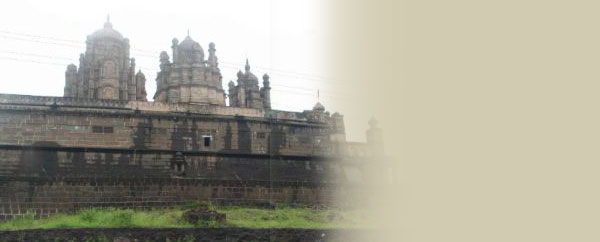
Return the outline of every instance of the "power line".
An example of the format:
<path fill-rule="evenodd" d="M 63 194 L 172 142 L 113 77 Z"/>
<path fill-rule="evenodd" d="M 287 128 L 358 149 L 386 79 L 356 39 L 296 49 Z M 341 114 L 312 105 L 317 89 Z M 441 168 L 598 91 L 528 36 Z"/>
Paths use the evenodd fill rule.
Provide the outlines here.
<path fill-rule="evenodd" d="M 42 44 L 49 44 L 53 45 L 62 46 L 73 48 L 83 48 L 87 45 L 81 44 L 73 44 L 57 42 L 48 41 L 44 41 L 33 39 L 27 39 L 27 38 L 11 36 L 0 34 L 0 38 L 11 39 L 37 43 Z M 155 56 L 153 56 L 145 54 L 136 53 L 136 55 L 137 55 L 148 58 L 155 58 Z M 93 47 L 93 44 L 89 44 L 92 45 Z"/>
<path fill-rule="evenodd" d="M 53 59 L 60 59 L 65 60 L 74 61 L 74 58 L 60 57 L 54 56 L 42 55 L 31 53 L 20 52 L 4 50 L 0 50 L 0 53 L 5 53 L 21 55 L 29 56 L 46 58 Z M 295 87 L 274 83 L 276 84 L 272 84 L 272 86 L 279 87 L 290 88 L 296 90 L 316 91 L 318 89 L 314 88 Z M 140 66 L 140 69 L 150 70 L 154 71 L 158 71 L 158 69 L 154 69 L 143 67 Z M 40 63 L 39 61 L 36 63 Z"/>
<path fill-rule="evenodd" d="M 54 40 L 56 41 L 69 42 L 78 45 L 82 46 L 85 45 L 81 43 L 81 41 L 76 40 L 59 38 L 47 36 L 30 34 L 14 32 L 12 31 L 0 30 L 0 34 L 1 33 L 24 36 L 37 38 Z M 136 51 L 149 53 L 153 54 L 157 53 L 155 51 L 145 50 L 143 49 L 131 48 L 132 50 L 136 50 Z"/>
<path fill-rule="evenodd" d="M 19 33 L 8 31 L 0 30 L 0 33 L 6 33 L 16 35 L 20 35 L 29 37 L 50 39 L 56 41 L 72 42 L 73 44 L 55 42 L 35 40 L 24 38 L 4 35 L 0 34 L 0 37 L 9 38 L 26 41 L 44 44 L 49 44 L 80 48 L 84 45 L 80 44 L 74 44 L 80 41 L 63 39 L 59 38 L 37 35 Z M 20 52 L 10 51 L 0 51 L 0 52 L 12 54 L 31 56 L 38 57 L 53 59 L 59 59 L 73 61 L 76 59 L 74 58 L 60 57 L 55 56 L 41 55 L 37 54 Z M 68 65 L 55 62 L 40 61 L 7 57 L 3 57 L 3 59 L 25 62 L 36 63 L 40 64 L 63 65 Z M 294 87 L 276 83 L 272 85 L 278 87 L 290 88 L 295 90 L 299 90 L 314 91 L 318 89 L 314 89 L 302 87 Z M 232 62 L 229 63 L 224 61 L 219 61 L 226 64 L 222 67 L 230 69 L 238 69 L 237 66 L 233 67 L 234 63 Z M 290 91 L 280 90 L 275 90 L 278 91 L 292 93 L 308 96 L 312 96 L 314 95 L 303 93 Z M 142 67 L 140 66 L 141 69 L 149 70 L 158 71 L 158 69 Z M 151 56 L 142 54 L 141 56 L 156 58 Z M 297 73 L 291 72 L 289 73 L 304 75 L 304 73 Z M 279 81 L 288 81 L 288 79 L 279 79 Z M 278 75 L 289 76 L 291 75 L 279 74 L 275 74 Z M 263 69 L 278 70 L 271 68 L 265 68 Z M 334 95 L 328 97 L 336 98 L 334 93 Z M 227 65 L 233 66 L 228 68 Z M 151 53 L 149 50 L 145 52 Z M 307 81 L 304 78 L 303 81 Z M 324 91 L 328 93 L 330 91 Z M 261 69 L 260 67 L 257 69 Z"/>
<path fill-rule="evenodd" d="M 41 61 L 28 59 L 24 59 L 9 57 L 0 57 L 0 59 L 10 60 L 15 61 L 25 62 L 41 64 L 57 65 L 61 66 L 65 66 L 68 64 L 55 62 Z M 307 93 L 303 92 L 284 90 L 277 89 L 273 89 L 270 91 L 275 92 L 284 93 L 296 95 L 297 96 L 314 97 L 314 94 Z M 328 97 L 334 99 L 340 99 L 341 96 L 336 96 L 324 95 L 322 96 Z M 49 56 L 43 56 L 46 57 L 54 58 L 55 57 Z M 6 51 L 9 52 L 11 51 Z M 17 53 L 19 52 L 14 52 Z"/>
<path fill-rule="evenodd" d="M 26 41 L 44 44 L 50 44 L 62 46 L 73 47 L 78 47 L 78 48 L 82 47 L 82 45 L 78 45 L 61 43 L 45 41 L 33 40 L 10 36 L 5 36 L 1 34 L 0 33 L 0 37 L 9 38 Z M 225 66 L 228 64 L 225 64 L 224 68 L 226 68 L 238 70 L 238 68 L 236 67 L 229 67 Z M 64 57 L 56 57 L 61 59 L 76 60 L 73 58 L 74 59 Z M 155 58 L 148 55 L 142 55 L 144 54 L 141 55 L 142 57 Z M 33 54 L 25 53 L 27 54 L 25 55 L 35 55 Z M 279 80 L 285 81 L 285 79 L 281 79 Z M 306 79 L 302 79 L 303 81 L 307 81 Z M 153 70 L 149 68 L 148 68 L 145 68 L 151 70 Z M 281 74 L 279 74 L 285 76 L 287 75 Z M 46 57 L 50 57 L 48 56 L 43 56 Z M 315 81 L 314 79 L 311 81 Z M 154 70 L 158 70 L 156 69 L 154 69 Z"/>
<path fill-rule="evenodd" d="M 4 33 L 6 35 L 0 36 L 7 38 L 13 38 L 26 41 L 30 41 L 40 43 L 46 43 L 43 41 L 29 40 L 21 37 L 17 37 L 11 36 L 6 34 L 17 35 L 36 38 L 45 39 L 49 39 L 55 41 L 59 41 L 73 43 L 71 44 L 52 42 L 46 42 L 52 44 L 68 46 L 75 46 L 79 47 L 84 46 L 80 41 L 69 39 L 59 38 L 41 35 L 31 34 L 4 30 L 0 30 L 0 33 Z M 335 80 L 331 78 L 318 75 L 298 72 L 288 70 L 284 70 L 256 65 L 254 66 L 255 68 L 276 72 L 295 75 L 304 77 L 308 79 L 315 80 L 329 81 L 338 82 L 343 84 L 343 81 L 339 80 Z M 144 52 L 148 54 L 141 56 L 149 57 L 153 57 L 159 56 L 161 51 L 132 48 L 130 49 L 139 52 Z M 220 60 L 221 63 L 229 64 L 235 66 L 243 66 L 245 63 L 237 62 L 231 62 Z M 154 55 L 147 55 L 152 54 Z"/>
<path fill-rule="evenodd" d="M 10 60 L 15 61 L 28 62 L 32 63 L 43 64 L 56 65 L 65 66 L 65 64 L 61 63 L 50 62 L 46 62 L 33 60 L 21 59 L 9 57 L 4 57 L 0 56 L 0 59 Z"/>
<path fill-rule="evenodd" d="M 271 82 L 271 86 L 276 87 L 282 87 L 286 88 L 303 90 L 311 92 L 315 92 L 319 89 L 317 88 L 310 88 L 293 86 L 289 86 L 281 84 L 279 84 L 276 82 Z M 324 92 L 330 94 L 332 94 L 328 96 L 344 97 L 348 94 L 336 92 L 331 90 L 321 90 L 321 92 Z M 160 70 L 158 69 L 145 67 L 143 66 L 138 66 L 143 70 L 147 70 L 155 72 L 159 72 Z M 285 80 L 287 79 L 277 79 L 277 81 Z M 226 69 L 230 69 L 229 67 L 225 67 Z"/>
<path fill-rule="evenodd" d="M 9 60 L 13 61 L 26 62 L 40 64 L 57 65 L 61 66 L 65 66 L 68 64 L 63 63 L 40 61 L 27 59 L 23 59 L 10 57 L 6 57 L 0 56 L 0 59 Z M 312 97 L 314 97 L 314 95 L 309 94 L 301 92 L 275 89 L 270 90 L 273 92 L 277 92 L 291 94 L 299 96 Z M 333 99 L 339 99 L 339 97 L 335 97 L 326 95 L 324 96 L 329 97 Z"/>
<path fill-rule="evenodd" d="M 15 39 L 20 40 L 27 41 L 44 44 L 51 44 L 72 47 L 81 47 L 84 45 L 78 44 L 70 44 L 53 42 L 45 41 L 33 40 L 10 36 L 4 36 L 0 34 L 0 37 L 6 37 Z M 66 60 L 75 61 L 75 58 L 60 57 L 43 55 L 28 53 L 9 51 L 2 51 L 8 53 L 33 56 L 54 59 L 59 59 Z M 52 63 L 33 60 L 26 60 L 15 58 L 3 58 L 8 59 L 19 61 L 35 63 L 44 64 L 61 65 L 58 63 Z M 46 37 L 37 35 L 21 34 L 22 35 L 32 37 L 46 38 L 55 40 L 71 42 L 75 42 L 77 41 L 50 37 Z M 293 87 L 280 84 L 273 84 L 273 86 L 284 87 L 295 89 L 301 89 L 309 91 L 314 91 L 318 89 L 312 89 L 300 87 Z M 223 67 L 226 68 L 239 70 L 237 66 L 233 67 L 233 64 L 228 64 L 232 67 L 227 67 L 227 62 L 221 61 L 225 63 Z M 141 54 L 141 56 L 149 58 L 156 58 L 148 55 Z M 158 71 L 157 69 L 145 68 L 139 67 L 142 69 Z M 6 33 L 6 32 L 14 34 L 16 32 L 0 31 Z M 283 79 L 279 79 L 279 81 L 289 81 L 284 78 Z M 275 74 L 278 75 L 289 76 L 291 75 L 280 74 Z M 306 82 L 306 77 L 301 80 Z M 335 92 L 331 92 L 334 96 L 338 95 L 333 93 Z M 325 91 L 327 94 L 331 91 Z M 337 97 L 330 96 L 331 97 L 335 98 Z M 306 95 L 311 95 L 309 94 L 303 94 Z M 293 76 L 294 77 L 300 79 L 297 77 Z M 313 79 L 314 82 L 316 79 Z"/>
<path fill-rule="evenodd" d="M 25 36 L 30 37 L 41 38 L 54 40 L 58 41 L 71 42 L 76 44 L 80 44 L 81 42 L 82 41 L 70 40 L 64 39 L 46 36 L 37 35 L 21 33 L 4 30 L 0 30 L 0 33 L 8 34 Z"/>
<path fill-rule="evenodd" d="M 76 59 L 74 58 L 60 57 L 54 56 L 42 55 L 31 53 L 20 52 L 5 50 L 0 50 L 0 53 L 4 53 L 13 54 L 30 56 L 47 58 L 52 59 L 60 59 L 72 61 Z"/>
<path fill-rule="evenodd" d="M 13 61 L 26 62 L 38 64 L 42 64 L 55 65 L 63 66 L 66 64 L 62 63 L 50 62 L 31 60 L 15 58 L 7 57 L 0 56 L 0 59 L 9 60 Z M 291 105 L 288 103 L 281 102 L 273 100 L 271 100 L 271 103 L 275 106 L 281 106 L 287 108 L 291 110 L 306 110 L 305 108 L 293 105 Z M 313 97 L 313 96 L 302 93 L 287 91 L 274 89 L 271 91 L 277 92 L 281 92 L 290 94 L 294 94 L 300 96 L 309 97 Z M 334 101 L 336 100 L 331 100 Z"/>

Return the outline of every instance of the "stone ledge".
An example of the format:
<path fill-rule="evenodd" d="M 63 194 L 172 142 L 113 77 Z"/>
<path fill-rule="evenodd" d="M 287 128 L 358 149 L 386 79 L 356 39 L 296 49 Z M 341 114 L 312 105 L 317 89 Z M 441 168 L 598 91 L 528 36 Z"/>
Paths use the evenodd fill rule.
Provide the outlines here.
<path fill-rule="evenodd" d="M 89 99 L 81 98 L 40 96 L 9 94 L 0 94 L 0 104 L 3 109 L 18 110 L 22 108 L 30 110 L 50 110 L 73 109 L 73 111 L 83 111 L 87 110 L 94 111 L 102 110 L 115 112 L 120 110 L 125 111 L 130 114 L 136 113 L 161 114 L 171 115 L 178 114 L 186 114 L 209 115 L 237 117 L 243 117 L 265 119 L 285 120 L 303 122 L 315 122 L 314 120 L 310 121 L 306 116 L 306 111 L 301 113 L 277 110 L 270 110 L 212 105 L 187 105 L 158 103 L 154 102 Z"/>

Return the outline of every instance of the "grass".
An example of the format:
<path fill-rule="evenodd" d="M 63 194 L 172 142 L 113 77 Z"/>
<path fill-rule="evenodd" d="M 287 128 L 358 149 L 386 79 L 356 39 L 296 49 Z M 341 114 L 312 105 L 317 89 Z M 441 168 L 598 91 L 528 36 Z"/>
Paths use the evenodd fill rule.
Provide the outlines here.
<path fill-rule="evenodd" d="M 216 207 L 211 205 L 211 208 L 226 214 L 228 220 L 224 223 L 211 222 L 195 225 L 189 223 L 182 219 L 182 213 L 197 206 L 193 204 L 174 209 L 159 209 L 147 211 L 109 208 L 101 209 L 92 208 L 83 210 L 73 214 L 59 214 L 43 219 L 35 220 L 33 214 L 29 214 L 22 218 L 10 220 L 0 224 L 0 230 L 46 229 L 61 228 L 186 228 L 221 227 L 268 228 L 358 228 L 366 227 L 365 219 L 366 215 L 364 210 L 317 209 L 303 208 L 280 207 L 273 209 L 250 208 L 240 207 Z"/>

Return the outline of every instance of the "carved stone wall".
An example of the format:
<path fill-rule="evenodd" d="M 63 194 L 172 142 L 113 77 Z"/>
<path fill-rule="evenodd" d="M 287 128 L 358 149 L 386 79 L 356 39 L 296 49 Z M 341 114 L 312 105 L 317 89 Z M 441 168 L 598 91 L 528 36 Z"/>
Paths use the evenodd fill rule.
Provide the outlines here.
<path fill-rule="evenodd" d="M 225 106 L 225 95 L 222 85 L 222 76 L 218 67 L 218 64 L 213 43 L 210 44 L 208 61 L 204 59 L 204 52 L 201 46 L 188 35 L 180 44 L 177 39 L 173 39 L 172 45 L 173 53 L 173 62 L 171 63 L 167 52 L 162 52 L 160 56 L 160 71 L 157 76 L 157 90 L 154 96 L 155 102 L 203 105 L 212 105 Z"/>
<path fill-rule="evenodd" d="M 137 91 L 140 86 L 145 85 L 145 79 L 141 80 L 135 76 L 135 59 L 130 58 L 130 50 L 129 40 L 121 35 L 118 31 L 114 30 L 111 23 L 107 21 L 103 28 L 88 36 L 86 43 L 86 49 L 85 53 L 80 55 L 79 68 L 71 63 L 67 68 L 65 78 L 65 84 L 64 97 L 70 97 L 112 100 L 146 100 L 145 94 L 140 95 L 145 92 L 145 86 L 143 91 Z"/>
<path fill-rule="evenodd" d="M 270 86 L 269 77 L 267 74 L 263 75 L 263 87 L 259 89 L 258 79 L 250 70 L 250 65 L 246 59 L 245 72 L 238 71 L 237 76 L 237 85 L 232 81 L 228 84 L 229 88 L 229 105 L 235 107 L 241 107 L 261 109 L 271 109 L 270 94 Z"/>

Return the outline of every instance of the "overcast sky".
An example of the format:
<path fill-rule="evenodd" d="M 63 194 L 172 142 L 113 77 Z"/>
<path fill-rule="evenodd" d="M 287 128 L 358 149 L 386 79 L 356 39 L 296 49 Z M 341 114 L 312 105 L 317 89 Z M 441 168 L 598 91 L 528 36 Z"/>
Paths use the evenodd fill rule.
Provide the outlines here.
<path fill-rule="evenodd" d="M 157 87 L 155 80 L 159 62 L 159 52 L 165 50 L 171 55 L 171 39 L 178 38 L 181 42 L 189 29 L 190 36 L 206 50 L 209 42 L 215 42 L 225 89 L 228 82 L 236 79 L 236 70 L 243 69 L 245 58 L 249 59 L 252 70 L 259 77 L 267 72 L 271 77 L 273 109 L 296 111 L 310 109 L 318 101 L 317 90 L 320 90 L 320 100 L 330 112 L 343 111 L 335 108 L 342 106 L 345 96 L 338 80 L 327 77 L 323 69 L 324 39 L 323 9 L 317 0 L 270 1 L 266 0 L 240 1 L 117 1 L 113 0 L 97 1 L 14 1 L 0 9 L 0 64 L 2 68 L 2 83 L 0 93 L 57 96 L 63 96 L 64 73 L 69 62 L 78 65 L 78 57 L 85 49 L 85 37 L 102 27 L 108 14 L 114 28 L 130 40 L 131 56 L 136 59 L 136 67 L 144 72 L 147 79 L 146 88 L 150 101 Z"/>

